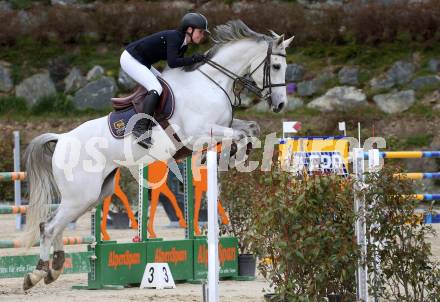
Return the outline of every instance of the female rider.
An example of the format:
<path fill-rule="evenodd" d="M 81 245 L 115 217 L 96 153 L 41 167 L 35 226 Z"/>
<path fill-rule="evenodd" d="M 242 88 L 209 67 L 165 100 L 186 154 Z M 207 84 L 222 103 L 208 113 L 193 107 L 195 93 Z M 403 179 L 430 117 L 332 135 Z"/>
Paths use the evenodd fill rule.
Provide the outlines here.
<path fill-rule="evenodd" d="M 151 65 L 161 60 L 166 60 L 170 68 L 182 67 L 194 64 L 204 60 L 204 54 L 195 54 L 190 57 L 184 57 L 184 54 L 187 49 L 187 45 L 191 43 L 199 44 L 202 40 L 205 32 L 209 33 L 208 28 L 208 21 L 204 15 L 197 13 L 187 13 L 182 19 L 179 26 L 176 30 L 166 30 L 145 37 L 129 44 L 121 55 L 120 62 L 122 69 L 133 79 L 148 90 L 143 105 L 143 112 L 151 116 L 153 116 L 163 88 L 156 77 L 161 74 Z M 151 127 L 153 122 L 149 119 L 141 119 L 133 129 L 133 133 L 137 138 Z M 147 148 L 151 143 L 149 136 L 148 138 L 139 143 Z"/>

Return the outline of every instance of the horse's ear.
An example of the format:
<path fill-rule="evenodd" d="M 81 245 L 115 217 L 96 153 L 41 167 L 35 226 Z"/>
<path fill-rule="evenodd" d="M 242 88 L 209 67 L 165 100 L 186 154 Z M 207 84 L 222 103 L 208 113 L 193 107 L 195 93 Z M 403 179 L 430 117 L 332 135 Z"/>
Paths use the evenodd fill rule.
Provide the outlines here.
<path fill-rule="evenodd" d="M 280 36 L 279 35 L 275 44 L 277 48 L 278 47 L 279 47 L 283 44 L 284 40 L 284 34 Z"/>
<path fill-rule="evenodd" d="M 275 38 L 279 38 L 281 36 L 279 35 L 272 30 L 269 30 L 273 37 Z"/>
<path fill-rule="evenodd" d="M 293 40 L 295 36 L 292 36 L 292 37 L 284 41 L 283 44 L 284 48 L 287 48 Z"/>

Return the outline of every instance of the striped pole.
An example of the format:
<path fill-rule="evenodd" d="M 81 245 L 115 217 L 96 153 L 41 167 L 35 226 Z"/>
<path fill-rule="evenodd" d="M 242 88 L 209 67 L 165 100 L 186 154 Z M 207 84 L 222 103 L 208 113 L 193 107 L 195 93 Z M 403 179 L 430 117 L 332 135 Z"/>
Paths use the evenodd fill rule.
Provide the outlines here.
<path fill-rule="evenodd" d="M 439 158 L 440 156 L 440 151 L 383 151 L 385 152 L 380 152 L 380 156 L 383 158 L 392 159 L 400 159 L 421 158 Z M 364 159 L 368 159 L 368 152 L 364 152 Z"/>
<path fill-rule="evenodd" d="M 27 205 L 23 206 L 14 206 L 4 205 L 0 205 L 0 214 L 23 214 L 27 212 L 28 207 Z M 51 210 L 55 210 L 60 205 L 56 204 L 52 204 L 51 206 Z"/>
<path fill-rule="evenodd" d="M 20 138 L 19 131 L 15 131 L 13 132 L 14 140 L 13 157 L 14 167 L 14 172 L 18 172 L 21 171 L 20 166 Z M 19 180 L 14 180 L 14 202 L 15 206 L 21 206 L 22 202 L 21 197 L 21 181 Z M 16 230 L 21 230 L 22 228 L 22 217 L 19 213 L 19 215 L 16 215 Z"/>
<path fill-rule="evenodd" d="M 26 176 L 26 173 L 24 172 L 0 172 L 0 182 L 3 181 L 12 181 L 21 180 L 25 180 Z"/>
<path fill-rule="evenodd" d="M 434 172 L 430 173 L 398 173 L 394 174 L 394 177 L 399 178 L 404 178 L 416 180 L 427 179 L 440 179 L 440 172 Z"/>
<path fill-rule="evenodd" d="M 440 200 L 440 194 L 418 194 L 414 195 L 414 198 L 418 200 L 427 201 L 433 201 Z"/>
<path fill-rule="evenodd" d="M 90 244 L 94 242 L 95 240 L 94 236 L 87 235 L 89 236 L 84 236 L 74 237 L 76 236 L 68 237 L 64 237 L 63 240 L 64 245 L 73 245 L 86 244 Z M 0 240 L 0 249 L 9 248 L 17 248 L 24 247 L 24 245 L 18 240 Z M 34 246 L 39 246 L 39 242 L 38 242 L 33 245 Z"/>

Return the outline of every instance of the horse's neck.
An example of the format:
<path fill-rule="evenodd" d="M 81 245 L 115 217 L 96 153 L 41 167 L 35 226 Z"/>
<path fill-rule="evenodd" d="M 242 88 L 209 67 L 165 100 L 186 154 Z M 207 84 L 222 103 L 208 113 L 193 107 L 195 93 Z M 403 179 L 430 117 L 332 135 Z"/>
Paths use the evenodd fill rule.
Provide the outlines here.
<path fill-rule="evenodd" d="M 220 48 L 217 54 L 211 59 L 215 62 L 239 76 L 242 76 L 249 72 L 249 67 L 252 61 L 258 58 L 263 53 L 267 46 L 264 42 L 258 42 L 247 40 L 238 41 L 229 43 Z M 210 76 L 215 80 L 218 81 L 222 80 L 221 82 L 227 85 L 232 84 L 232 80 L 218 70 L 206 64 L 199 68 Z M 222 79 L 226 78 L 226 82 Z"/>

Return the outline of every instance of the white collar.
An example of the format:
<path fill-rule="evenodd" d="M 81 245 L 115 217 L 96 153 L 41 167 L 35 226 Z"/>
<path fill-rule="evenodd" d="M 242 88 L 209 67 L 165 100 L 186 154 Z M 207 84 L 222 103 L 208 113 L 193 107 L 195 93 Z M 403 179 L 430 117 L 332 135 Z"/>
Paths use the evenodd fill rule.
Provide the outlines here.
<path fill-rule="evenodd" d="M 181 46 L 181 48 L 186 45 L 187 45 L 186 39 L 186 35 L 184 39 L 184 40 Z"/>

